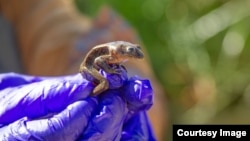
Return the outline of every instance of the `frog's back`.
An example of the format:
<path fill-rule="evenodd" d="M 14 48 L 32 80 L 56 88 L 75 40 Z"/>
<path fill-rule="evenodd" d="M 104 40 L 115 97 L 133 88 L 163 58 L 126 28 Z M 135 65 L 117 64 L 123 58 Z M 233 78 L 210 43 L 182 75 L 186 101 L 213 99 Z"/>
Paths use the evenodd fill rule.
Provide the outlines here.
<path fill-rule="evenodd" d="M 88 68 L 92 68 L 94 64 L 94 62 L 96 58 L 104 55 L 108 55 L 109 54 L 109 50 L 108 46 L 98 46 L 93 48 L 90 50 L 90 51 L 86 56 L 84 60 L 82 65 L 83 65 Z"/>

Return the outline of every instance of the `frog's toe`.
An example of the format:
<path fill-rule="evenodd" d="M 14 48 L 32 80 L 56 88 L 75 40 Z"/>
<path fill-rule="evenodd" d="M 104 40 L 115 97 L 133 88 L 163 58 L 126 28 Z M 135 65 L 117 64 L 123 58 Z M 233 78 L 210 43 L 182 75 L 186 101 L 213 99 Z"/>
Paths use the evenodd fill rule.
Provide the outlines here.
<path fill-rule="evenodd" d="M 103 81 L 95 87 L 92 93 L 92 95 L 98 95 L 103 92 L 109 88 L 109 84 L 108 81 Z"/>

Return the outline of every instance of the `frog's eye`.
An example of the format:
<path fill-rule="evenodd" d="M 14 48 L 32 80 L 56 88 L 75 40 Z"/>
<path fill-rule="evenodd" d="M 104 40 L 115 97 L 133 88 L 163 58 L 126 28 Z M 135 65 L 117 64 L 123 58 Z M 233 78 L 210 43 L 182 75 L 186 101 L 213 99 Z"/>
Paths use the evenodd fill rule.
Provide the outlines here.
<path fill-rule="evenodd" d="M 129 52 L 134 52 L 135 49 L 132 47 L 128 47 L 127 50 Z"/>

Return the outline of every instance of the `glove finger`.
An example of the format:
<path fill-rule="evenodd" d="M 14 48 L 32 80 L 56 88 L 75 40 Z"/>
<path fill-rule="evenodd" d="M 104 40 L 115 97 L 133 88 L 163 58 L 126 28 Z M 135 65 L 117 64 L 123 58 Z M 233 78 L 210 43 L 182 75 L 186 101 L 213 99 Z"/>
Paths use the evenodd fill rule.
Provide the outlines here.
<path fill-rule="evenodd" d="M 0 74 L 0 90 L 11 87 L 13 87 L 21 85 L 28 84 L 45 80 L 52 79 L 61 79 L 67 81 L 76 82 L 74 81 L 79 81 L 83 80 L 82 76 L 79 74 L 70 75 L 64 76 L 55 76 L 51 77 L 39 76 L 26 75 L 10 72 L 12 73 L 4 73 Z"/>
<path fill-rule="evenodd" d="M 70 104 L 77 100 L 86 98 L 92 91 L 93 87 L 90 83 L 85 80 L 81 81 L 70 82 L 66 80 L 60 79 L 53 79 L 49 80 L 46 80 L 38 82 L 20 86 L 12 88 L 8 88 L 0 91 L 0 106 L 1 104 L 0 111 L 0 124 L 7 124 L 12 122 L 18 119 L 26 116 L 30 118 L 35 118 L 43 116 L 49 113 L 59 112 L 64 109 Z"/>
<path fill-rule="evenodd" d="M 7 126 L 0 128 L 0 138 L 4 140 L 31 140 L 62 141 L 75 141 L 83 131 L 87 124 L 90 117 L 96 108 L 97 106 L 97 100 L 94 98 L 89 98 L 84 101 L 79 101 L 75 102 L 67 107 L 66 109 L 50 118 L 45 119 L 29 120 L 26 117 L 15 122 Z"/>
<path fill-rule="evenodd" d="M 121 136 L 122 126 L 123 126 L 123 122 L 128 111 L 126 107 L 126 104 L 124 100 L 119 96 L 119 92 L 114 90 L 109 90 L 101 95 L 99 105 L 99 109 L 95 115 L 90 121 L 87 128 L 82 135 L 80 139 L 81 140 L 97 141 L 108 140 L 119 140 Z"/>
<path fill-rule="evenodd" d="M 121 140 L 131 140 L 136 141 L 147 140 L 154 141 L 155 139 L 153 133 L 149 124 L 149 121 L 145 112 L 147 110 L 152 106 L 153 102 L 153 90 L 152 88 L 149 80 L 141 80 L 136 77 L 131 77 L 129 81 L 127 83 L 122 89 L 124 93 L 123 94 L 123 95 L 126 100 L 129 111 L 126 117 L 125 122 L 123 128 Z"/>
<path fill-rule="evenodd" d="M 124 98 L 125 98 L 128 104 L 128 107 L 129 111 L 137 112 L 143 110 L 147 110 L 152 106 L 153 102 L 153 90 L 152 88 L 149 80 L 141 80 L 136 77 L 131 77 L 129 81 L 127 83 L 122 89 Z"/>
<path fill-rule="evenodd" d="M 109 82 L 109 89 L 117 89 L 123 86 L 128 79 L 127 71 L 126 71 L 125 67 L 115 65 L 110 67 L 113 67 L 111 68 L 117 71 L 118 72 L 119 72 L 118 74 L 108 73 L 103 70 L 100 70 L 100 72 Z"/>
<path fill-rule="evenodd" d="M 143 111 L 138 113 L 137 113 L 134 115 L 124 123 L 122 134 L 121 141 L 143 141 L 154 141 L 156 140 L 154 136 L 152 129 L 151 131 L 151 126 L 148 119 L 145 111 Z"/>
<path fill-rule="evenodd" d="M 2 73 L 4 74 L 0 74 L 0 90 L 10 87 L 13 87 L 25 84 L 27 84 L 40 81 L 42 80 L 42 78 L 35 76 L 24 75 L 16 73 Z"/>

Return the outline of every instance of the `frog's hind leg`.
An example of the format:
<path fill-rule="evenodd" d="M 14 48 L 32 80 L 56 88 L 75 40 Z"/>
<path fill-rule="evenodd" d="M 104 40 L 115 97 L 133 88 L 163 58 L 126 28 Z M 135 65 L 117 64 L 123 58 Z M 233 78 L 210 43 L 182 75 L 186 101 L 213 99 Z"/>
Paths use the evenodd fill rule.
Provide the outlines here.
<path fill-rule="evenodd" d="M 81 73 L 86 73 L 91 75 L 94 79 L 93 81 L 95 82 L 97 81 L 98 83 L 96 87 L 94 89 L 91 95 L 97 95 L 101 93 L 109 88 L 109 82 L 97 71 L 99 70 L 94 69 L 94 68 L 90 70 L 85 67 L 83 67 L 81 71 Z"/>

